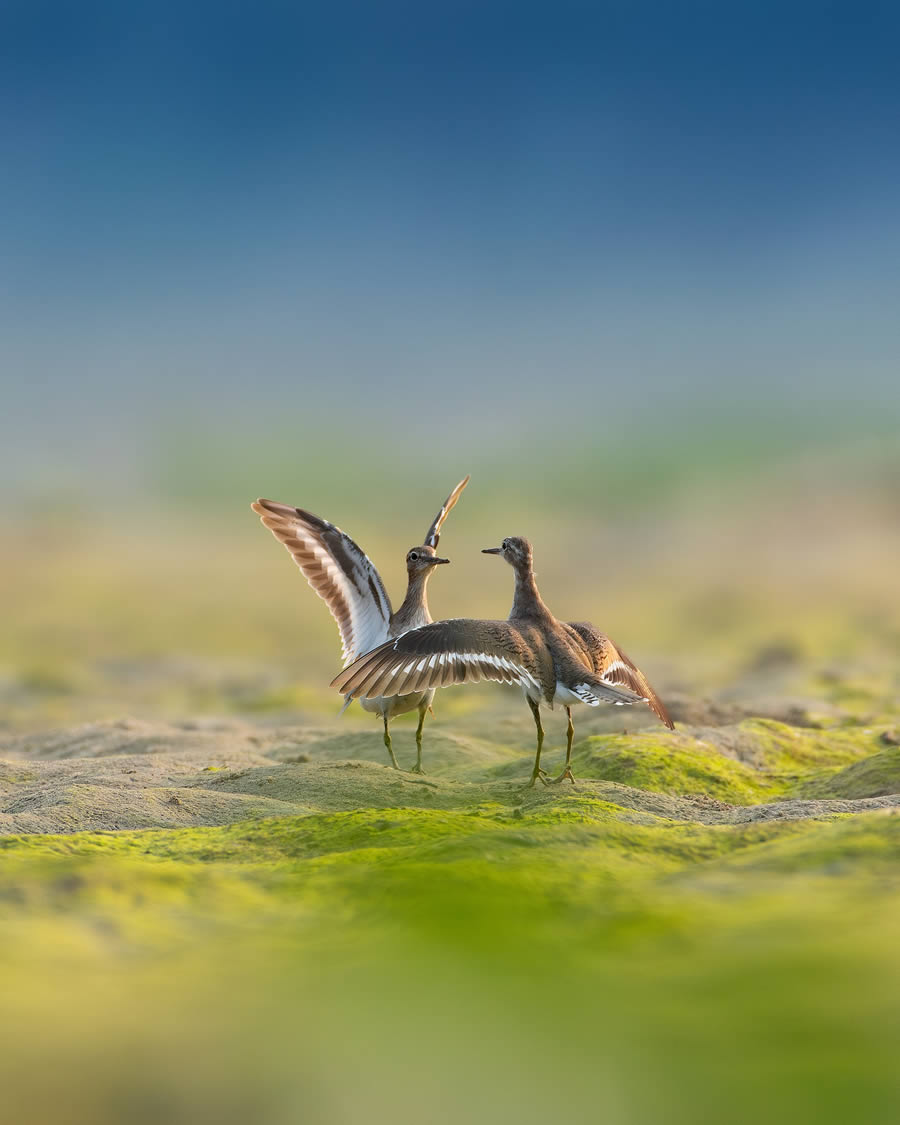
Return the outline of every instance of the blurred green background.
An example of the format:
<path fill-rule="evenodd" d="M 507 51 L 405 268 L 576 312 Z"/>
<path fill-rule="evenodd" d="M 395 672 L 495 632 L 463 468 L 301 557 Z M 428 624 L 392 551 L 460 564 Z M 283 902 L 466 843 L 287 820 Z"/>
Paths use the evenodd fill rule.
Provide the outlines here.
<path fill-rule="evenodd" d="M 0 325 L 0 1116 L 16 1123 L 381 1121 L 894 1122 L 900 1110 L 900 734 L 900 435 L 896 18 L 884 5 L 462 5 L 415 12 L 406 5 L 66 5 L 10 3 L 0 15 L 4 139 Z M 430 599 L 433 616 L 506 616 L 512 574 L 479 550 L 515 533 L 532 539 L 543 596 L 562 619 L 590 619 L 627 648 L 671 708 L 679 729 L 668 734 L 646 713 L 576 713 L 575 786 L 525 792 L 534 729 L 518 694 L 487 684 L 440 693 L 426 731 L 424 780 L 388 770 L 376 723 L 327 689 L 341 662 L 333 621 L 248 506 L 258 495 L 303 506 L 337 523 L 369 552 L 399 605 L 406 549 L 419 543 L 442 498 L 465 472 L 473 479 L 446 525 Z M 547 759 L 561 761 L 564 722 L 548 714 Z M 394 724 L 398 758 L 413 761 L 409 717 Z"/>

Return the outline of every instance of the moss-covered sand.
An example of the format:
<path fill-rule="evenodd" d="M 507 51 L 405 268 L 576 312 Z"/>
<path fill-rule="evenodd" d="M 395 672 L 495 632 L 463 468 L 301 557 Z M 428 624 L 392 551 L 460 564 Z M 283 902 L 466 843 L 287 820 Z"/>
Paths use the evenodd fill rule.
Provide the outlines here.
<path fill-rule="evenodd" d="M 521 1121 L 893 1121 L 900 1096 L 895 1054 L 900 1041 L 900 805 L 890 721 L 811 728 L 752 718 L 729 724 L 587 736 L 575 747 L 577 785 L 525 791 L 529 750 L 472 734 L 476 728 L 522 732 L 513 708 L 432 727 L 424 779 L 384 767 L 377 732 L 362 723 L 111 723 L 7 740 L 0 765 L 0 974 L 9 1040 L 0 1059 L 5 1108 L 16 1122 L 71 1121 Z"/>

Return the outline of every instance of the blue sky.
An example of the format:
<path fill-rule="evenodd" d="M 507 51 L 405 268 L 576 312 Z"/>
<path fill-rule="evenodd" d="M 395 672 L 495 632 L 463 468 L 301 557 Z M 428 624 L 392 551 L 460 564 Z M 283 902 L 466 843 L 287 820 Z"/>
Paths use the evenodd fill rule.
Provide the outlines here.
<path fill-rule="evenodd" d="M 721 419 L 779 398 L 797 409 L 871 405 L 874 414 L 896 409 L 900 243 L 900 23 L 893 4 L 412 4 L 55 4 L 12 1 L 0 11 L 0 288 L 11 445 L 27 473 L 35 434 L 54 433 L 70 463 L 122 457 L 175 416 L 240 430 L 263 394 L 289 418 L 301 409 L 310 425 L 413 417 L 423 396 L 444 403 L 448 426 L 463 418 L 474 442 L 482 439 L 500 410 L 511 423 L 552 417 L 600 427 L 639 420 L 644 403 L 687 414 L 713 403 Z"/>

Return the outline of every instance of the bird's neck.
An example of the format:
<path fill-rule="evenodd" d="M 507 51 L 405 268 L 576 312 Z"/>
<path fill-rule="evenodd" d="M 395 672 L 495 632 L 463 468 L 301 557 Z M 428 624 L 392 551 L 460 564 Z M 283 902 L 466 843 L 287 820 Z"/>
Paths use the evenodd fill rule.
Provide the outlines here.
<path fill-rule="evenodd" d="M 516 568 L 514 599 L 509 618 L 538 617 L 546 615 L 549 611 L 542 599 L 537 586 L 533 569 L 530 565 Z"/>
<path fill-rule="evenodd" d="M 394 621 L 399 623 L 408 628 L 414 628 L 420 625 L 430 623 L 432 619 L 430 613 L 427 600 L 427 584 L 431 574 L 431 569 L 424 572 L 408 572 L 408 584 L 404 601 L 393 616 Z"/>

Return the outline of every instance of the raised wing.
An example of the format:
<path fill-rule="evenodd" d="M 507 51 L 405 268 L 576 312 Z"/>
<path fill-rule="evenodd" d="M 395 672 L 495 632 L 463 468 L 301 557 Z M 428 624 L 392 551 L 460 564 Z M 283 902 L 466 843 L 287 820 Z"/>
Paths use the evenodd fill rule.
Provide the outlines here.
<path fill-rule="evenodd" d="M 424 539 L 424 545 L 437 549 L 441 529 L 445 519 L 457 502 L 463 490 L 469 482 L 470 476 L 468 475 L 459 482 L 447 498 L 435 518 Z"/>
<path fill-rule="evenodd" d="M 644 699 L 650 708 L 667 727 L 674 730 L 674 724 L 667 710 L 643 674 L 626 654 L 607 636 L 601 633 L 587 622 L 569 624 L 586 642 L 593 660 L 597 676 L 605 683 L 624 687 Z"/>
<path fill-rule="evenodd" d="M 333 680 L 331 686 L 356 696 L 405 695 L 431 688 L 489 680 L 520 685 L 533 691 L 541 692 L 540 674 L 533 655 L 518 632 L 505 621 L 485 621 L 474 619 L 450 619 L 414 629 L 368 653 L 347 668 Z"/>
<path fill-rule="evenodd" d="M 259 498 L 251 507 L 260 517 L 262 522 L 288 550 L 311 586 L 328 607 L 340 631 L 345 666 L 381 643 L 389 636 L 391 604 L 381 579 L 373 564 L 352 539 L 332 524 L 304 510 Z"/>

